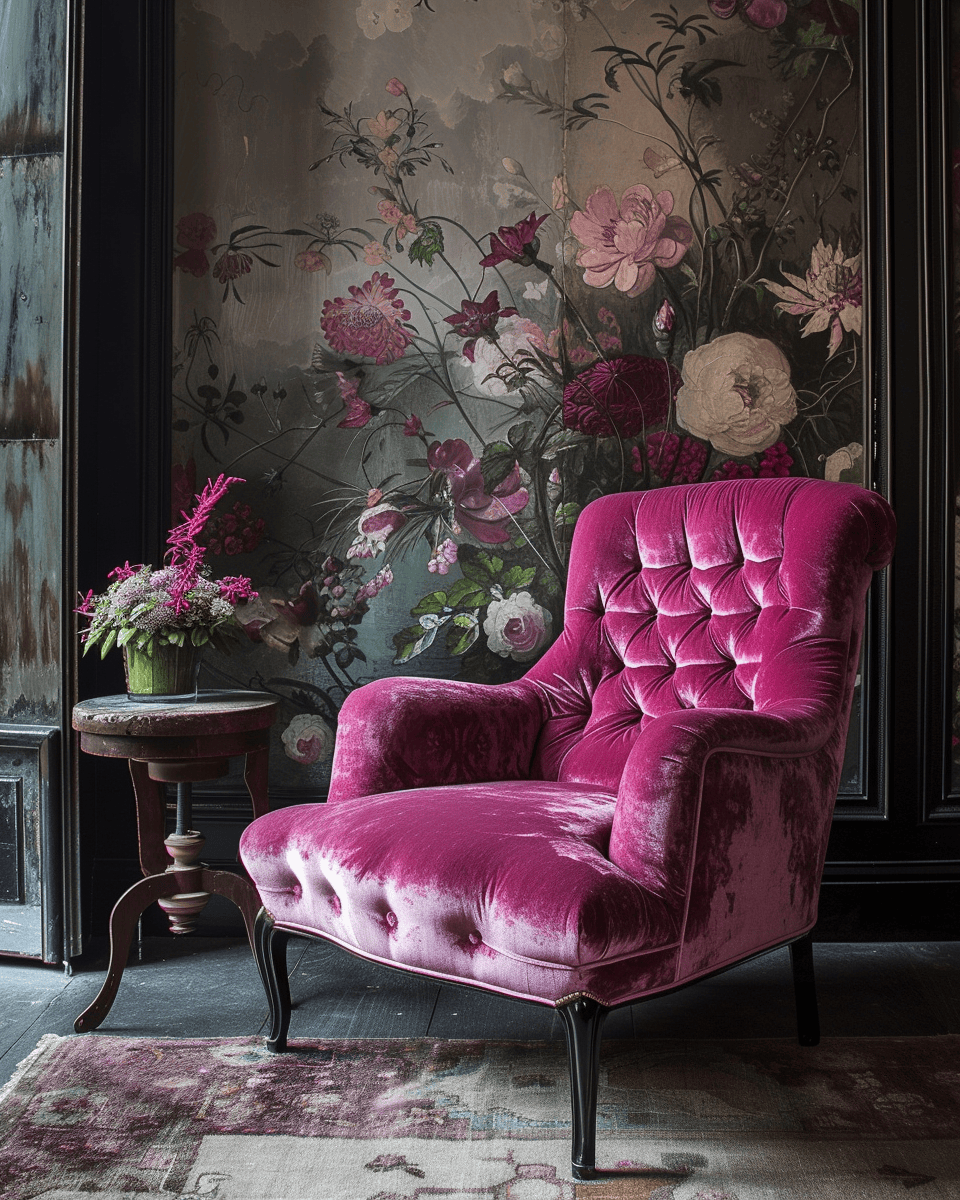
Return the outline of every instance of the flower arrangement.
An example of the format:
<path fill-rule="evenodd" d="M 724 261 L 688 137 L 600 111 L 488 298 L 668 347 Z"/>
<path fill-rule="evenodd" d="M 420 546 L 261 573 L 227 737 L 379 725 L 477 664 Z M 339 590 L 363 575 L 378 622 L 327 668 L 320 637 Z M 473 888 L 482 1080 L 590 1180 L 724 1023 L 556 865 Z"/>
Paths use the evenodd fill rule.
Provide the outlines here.
<path fill-rule="evenodd" d="M 113 648 L 130 647 L 151 657 L 156 646 L 192 647 L 201 648 L 209 642 L 224 653 L 230 651 L 230 635 L 240 629 L 233 612 L 238 603 L 256 596 L 249 578 L 238 576 L 211 579 L 203 563 L 207 548 L 197 543 L 216 506 L 232 485 L 245 480 L 222 475 L 215 481 L 208 479 L 191 514 L 183 513 L 184 522 L 170 531 L 168 538 L 167 564 L 157 570 L 147 564 L 132 565 L 128 562 L 108 573 L 109 587 L 97 596 L 91 590 L 76 611 L 90 618 L 90 624 L 81 634 L 85 653 L 98 644 L 102 659 Z"/>

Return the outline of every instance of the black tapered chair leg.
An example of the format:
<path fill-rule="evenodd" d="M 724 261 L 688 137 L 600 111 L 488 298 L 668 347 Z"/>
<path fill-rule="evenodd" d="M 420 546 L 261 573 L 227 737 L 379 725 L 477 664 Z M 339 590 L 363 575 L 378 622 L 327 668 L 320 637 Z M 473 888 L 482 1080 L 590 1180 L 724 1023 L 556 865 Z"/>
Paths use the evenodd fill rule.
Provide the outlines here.
<path fill-rule="evenodd" d="M 265 908 L 261 908 L 256 919 L 254 929 L 254 948 L 255 958 L 268 999 L 270 1014 L 270 1031 L 267 1036 L 266 1045 L 271 1052 L 280 1053 L 287 1049 L 287 1037 L 292 1009 L 286 959 L 286 946 L 289 935 L 287 931 L 276 928 L 273 919 Z"/>
<path fill-rule="evenodd" d="M 797 1018 L 798 1039 L 801 1046 L 817 1046 L 820 1040 L 820 1026 L 814 968 L 812 935 L 808 934 L 790 944 L 790 950 Z"/>
<path fill-rule="evenodd" d="M 572 1115 L 572 1173 L 575 1180 L 588 1180 L 596 1178 L 596 1134 L 600 1047 L 602 1026 L 609 1009 L 589 997 L 581 997 L 557 1009 L 563 1021 L 567 1044 L 571 1087 Z"/>

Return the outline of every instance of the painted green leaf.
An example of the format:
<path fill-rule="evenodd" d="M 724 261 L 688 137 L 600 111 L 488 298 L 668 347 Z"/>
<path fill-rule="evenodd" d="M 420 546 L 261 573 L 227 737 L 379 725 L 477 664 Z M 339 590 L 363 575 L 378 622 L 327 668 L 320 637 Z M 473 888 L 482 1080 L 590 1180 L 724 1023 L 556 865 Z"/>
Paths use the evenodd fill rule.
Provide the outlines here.
<path fill-rule="evenodd" d="M 474 581 L 482 586 L 488 586 L 492 583 L 498 581 L 503 568 L 503 560 L 496 556 L 481 551 L 470 555 L 461 553 L 459 564 L 462 573 L 465 577 Z"/>
<path fill-rule="evenodd" d="M 518 565 L 506 572 L 500 582 L 503 593 L 507 595 L 511 592 L 521 590 L 530 586 L 536 575 L 536 567 L 524 568 Z"/>
<path fill-rule="evenodd" d="M 428 614 L 439 614 L 449 603 L 446 591 L 438 590 L 423 597 L 411 611 L 412 615 L 417 616 Z"/>
<path fill-rule="evenodd" d="M 461 578 L 449 590 L 447 594 L 447 603 L 451 608 L 476 607 L 487 604 L 489 600 L 489 591 L 474 580 L 467 578 Z"/>
<path fill-rule="evenodd" d="M 411 262 L 416 262 L 422 265 L 432 266 L 434 257 L 444 252 L 444 241 L 442 231 L 439 225 L 427 222 L 420 227 L 420 234 L 408 249 L 408 256 Z"/>
<path fill-rule="evenodd" d="M 494 442 L 487 445 L 484 449 L 480 464 L 480 468 L 483 479 L 485 492 L 489 495 L 493 493 L 494 489 L 502 483 L 513 470 L 517 461 L 517 455 L 515 449 L 506 442 Z"/>
<path fill-rule="evenodd" d="M 460 656 L 466 653 L 479 637 L 479 623 L 477 611 L 470 614 L 460 614 L 454 618 L 447 633 L 446 642 L 446 648 L 448 653 L 453 656 Z"/>

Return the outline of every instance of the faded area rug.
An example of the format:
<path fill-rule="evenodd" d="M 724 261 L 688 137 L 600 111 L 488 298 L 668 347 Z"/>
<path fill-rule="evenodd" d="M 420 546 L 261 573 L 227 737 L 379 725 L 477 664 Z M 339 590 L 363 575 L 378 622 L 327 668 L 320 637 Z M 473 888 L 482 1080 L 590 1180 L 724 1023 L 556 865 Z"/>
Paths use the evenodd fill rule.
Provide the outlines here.
<path fill-rule="evenodd" d="M 960 1038 L 832 1039 L 811 1050 L 783 1040 L 697 1042 L 612 1040 L 604 1044 L 598 1162 L 613 1172 L 598 1182 L 573 1184 L 569 1174 L 569 1088 L 564 1048 L 558 1044 L 414 1040 L 294 1042 L 290 1055 L 270 1056 L 255 1039 L 170 1040 L 89 1036 L 44 1038 L 0 1096 L 0 1195 L 6 1200 L 136 1200 L 149 1195 L 181 1200 L 423 1200 L 430 1197 L 506 1200 L 738 1200 L 958 1200 L 960 1196 Z"/>

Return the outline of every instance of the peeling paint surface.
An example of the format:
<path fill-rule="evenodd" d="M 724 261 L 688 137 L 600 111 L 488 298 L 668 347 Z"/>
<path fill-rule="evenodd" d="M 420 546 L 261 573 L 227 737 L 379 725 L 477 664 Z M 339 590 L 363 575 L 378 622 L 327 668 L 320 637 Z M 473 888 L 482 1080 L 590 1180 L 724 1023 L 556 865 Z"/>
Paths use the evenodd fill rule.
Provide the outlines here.
<path fill-rule="evenodd" d="M 3 67 L 0 77 L 0 157 L 62 151 L 64 132 L 64 83 L 65 71 L 64 30 L 65 0 L 0 0 L 0 61 Z"/>
<path fill-rule="evenodd" d="M 26 714 L 48 720 L 59 712 L 60 681 L 61 561 L 60 475 L 59 448 L 56 441 L 0 441 L 0 479 L 4 491 L 0 509 L 0 719 L 24 719 Z"/>
<path fill-rule="evenodd" d="M 66 0 L 0 0 L 0 497 L 0 719 L 23 723 L 56 720 L 61 709 L 60 630 L 63 612 L 61 419 L 63 378 L 65 46 Z"/>

